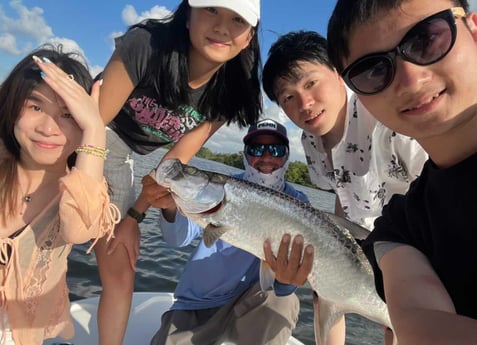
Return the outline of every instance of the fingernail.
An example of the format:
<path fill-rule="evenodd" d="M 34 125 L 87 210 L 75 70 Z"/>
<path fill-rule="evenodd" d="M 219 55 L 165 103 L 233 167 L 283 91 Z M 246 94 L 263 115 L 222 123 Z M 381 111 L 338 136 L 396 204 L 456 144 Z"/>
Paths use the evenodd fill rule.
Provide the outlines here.
<path fill-rule="evenodd" d="M 314 251 L 314 247 L 310 245 L 306 247 L 306 251 L 308 254 L 312 254 Z"/>
<path fill-rule="evenodd" d="M 40 75 L 43 79 L 44 78 L 46 77 L 46 74 L 42 71 L 41 70 Z"/>
<path fill-rule="evenodd" d="M 100 87 L 103 83 L 103 79 L 100 79 L 99 83 Z"/>
<path fill-rule="evenodd" d="M 301 235 L 297 235 L 294 239 L 294 242 L 297 244 L 302 244 L 303 242 L 303 237 Z"/>
<path fill-rule="evenodd" d="M 282 242 L 286 243 L 290 242 L 290 236 L 289 234 L 285 234 L 282 239 Z"/>
<path fill-rule="evenodd" d="M 44 62 L 49 63 L 51 63 L 51 60 L 49 58 L 45 57 L 42 58 Z"/>
<path fill-rule="evenodd" d="M 34 55 L 33 54 L 32 58 L 35 62 L 40 63 L 42 63 L 42 61 L 38 56 Z"/>

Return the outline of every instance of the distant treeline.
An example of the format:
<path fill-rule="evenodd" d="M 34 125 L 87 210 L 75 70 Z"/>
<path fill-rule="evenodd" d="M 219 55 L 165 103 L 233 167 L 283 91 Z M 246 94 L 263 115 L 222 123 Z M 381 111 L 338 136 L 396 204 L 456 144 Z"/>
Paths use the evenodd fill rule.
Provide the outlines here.
<path fill-rule="evenodd" d="M 208 149 L 203 146 L 196 155 L 197 157 L 206 159 L 222 163 L 240 169 L 244 169 L 243 160 L 243 154 L 242 152 L 230 154 L 220 153 L 213 153 Z M 308 172 L 307 166 L 302 162 L 294 161 L 289 163 L 289 167 L 286 173 L 285 177 L 287 181 L 309 187 L 316 188 L 316 186 L 311 183 Z"/>

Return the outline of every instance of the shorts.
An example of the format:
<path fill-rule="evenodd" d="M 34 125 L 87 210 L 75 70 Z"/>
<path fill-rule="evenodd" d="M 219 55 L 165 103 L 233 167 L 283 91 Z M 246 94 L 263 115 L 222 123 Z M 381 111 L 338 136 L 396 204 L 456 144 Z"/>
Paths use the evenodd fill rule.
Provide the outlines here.
<path fill-rule="evenodd" d="M 106 126 L 106 146 L 109 151 L 104 167 L 104 175 L 109 186 L 110 201 L 118 207 L 123 218 L 126 214 L 128 209 L 134 204 L 136 197 L 134 182 L 134 161 L 132 157 L 132 150 L 113 130 Z"/>

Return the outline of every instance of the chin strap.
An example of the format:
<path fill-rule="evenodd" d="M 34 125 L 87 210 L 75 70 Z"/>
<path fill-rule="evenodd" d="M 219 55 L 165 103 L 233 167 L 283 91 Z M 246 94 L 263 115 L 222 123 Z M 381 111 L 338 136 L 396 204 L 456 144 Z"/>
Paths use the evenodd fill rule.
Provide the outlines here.
<path fill-rule="evenodd" d="M 265 174 L 260 172 L 251 166 L 249 164 L 244 154 L 243 158 L 244 168 L 245 166 L 244 180 L 258 184 L 275 190 L 281 192 L 284 190 L 285 184 L 285 174 L 288 168 L 289 160 L 280 168 L 269 174 Z"/>

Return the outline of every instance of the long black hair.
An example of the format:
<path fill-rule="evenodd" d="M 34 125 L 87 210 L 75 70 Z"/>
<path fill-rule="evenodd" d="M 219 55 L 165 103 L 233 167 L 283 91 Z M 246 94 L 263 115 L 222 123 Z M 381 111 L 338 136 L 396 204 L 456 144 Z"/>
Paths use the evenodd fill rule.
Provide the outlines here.
<path fill-rule="evenodd" d="M 249 45 L 235 57 L 226 63 L 219 69 L 208 83 L 198 105 L 198 111 L 211 121 L 225 121 L 229 123 L 237 123 L 240 127 L 254 124 L 258 119 L 262 110 L 262 102 L 259 72 L 261 68 L 260 51 L 257 31 L 258 25 L 252 29 L 253 36 Z M 190 42 L 187 24 L 190 8 L 187 0 L 183 0 L 176 10 L 172 15 L 162 19 L 149 19 L 129 28 L 141 27 L 150 31 L 156 47 L 147 68 L 149 78 L 146 82 L 151 83 L 155 88 L 162 106 L 172 109 L 189 104 L 188 83 L 188 55 Z"/>

